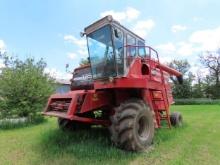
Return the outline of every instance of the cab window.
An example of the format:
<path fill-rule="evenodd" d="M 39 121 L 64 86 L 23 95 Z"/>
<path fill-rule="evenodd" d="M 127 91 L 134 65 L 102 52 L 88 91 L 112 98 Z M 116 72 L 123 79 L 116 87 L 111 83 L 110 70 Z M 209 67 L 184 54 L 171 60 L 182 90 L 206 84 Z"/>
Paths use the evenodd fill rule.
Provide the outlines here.
<path fill-rule="evenodd" d="M 124 65 L 124 44 L 123 40 L 124 42 L 123 32 L 118 28 L 114 27 L 113 30 L 113 34 L 115 35 L 113 35 L 115 50 L 115 56 L 116 62 L 117 74 L 119 75 L 123 75 Z"/>
<path fill-rule="evenodd" d="M 146 55 L 145 45 L 143 41 L 138 41 L 138 46 L 137 51 L 138 49 L 138 55 L 142 57 L 145 57 Z"/>
<path fill-rule="evenodd" d="M 128 34 L 127 35 L 127 56 L 135 56 L 136 54 L 136 43 L 135 38 Z"/>

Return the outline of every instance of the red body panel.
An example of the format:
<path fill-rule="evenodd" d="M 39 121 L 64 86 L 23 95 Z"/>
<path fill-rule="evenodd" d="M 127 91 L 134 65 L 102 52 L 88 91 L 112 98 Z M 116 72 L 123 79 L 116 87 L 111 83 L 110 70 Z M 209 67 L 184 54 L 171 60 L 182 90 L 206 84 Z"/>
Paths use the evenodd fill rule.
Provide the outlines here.
<path fill-rule="evenodd" d="M 107 106 L 111 104 L 110 100 L 109 100 L 110 95 L 109 94 L 108 92 L 102 91 L 98 92 L 94 90 L 77 90 L 75 91 L 71 91 L 67 93 L 63 94 L 55 94 L 50 97 L 48 101 L 47 107 L 43 113 L 44 115 L 53 116 L 70 119 L 70 120 L 74 120 L 91 123 L 98 124 L 105 124 L 109 122 L 107 121 L 97 120 L 90 118 L 86 118 L 75 115 L 75 114 L 79 114 L 87 112 L 93 110 L 93 111 L 104 106 Z M 66 100 L 70 99 L 69 106 L 68 104 L 68 109 L 64 110 L 62 105 L 60 109 L 58 107 L 56 108 L 50 106 L 54 102 L 59 102 L 61 104 L 65 104 L 60 102 L 64 100 L 62 99 Z M 105 96 L 109 96 L 109 97 L 103 97 Z M 60 104 L 56 105 L 59 106 L 59 105 Z"/>
<path fill-rule="evenodd" d="M 111 96 L 112 98 L 111 93 L 104 91 L 95 92 L 94 90 L 90 93 L 86 94 L 85 99 L 82 105 L 80 113 L 84 113 L 90 111 L 92 110 L 90 109 L 95 109 L 105 106 L 110 106 L 111 104 L 111 98 L 110 100 Z"/>
<path fill-rule="evenodd" d="M 181 76 L 181 73 L 173 69 L 159 63 L 159 61 L 153 60 L 149 57 L 144 59 L 137 56 L 132 62 L 127 73 L 122 77 L 117 77 L 109 79 L 103 80 L 98 80 L 94 81 L 94 89 L 90 90 L 74 90 L 69 92 L 65 94 L 55 94 L 50 97 L 46 108 L 43 113 L 44 115 L 53 116 L 70 119 L 93 124 L 97 124 L 108 125 L 109 123 L 108 118 L 104 118 L 100 119 L 90 115 L 92 111 L 102 110 L 108 114 L 113 113 L 113 107 L 117 106 L 122 102 L 130 98 L 137 97 L 145 101 L 150 107 L 154 115 L 155 119 L 155 127 L 157 128 L 161 126 L 161 120 L 167 120 L 169 126 L 170 126 L 169 115 L 169 108 L 173 101 L 172 93 L 171 88 L 168 81 L 170 75 Z M 149 50 L 153 49 L 148 46 Z"/>

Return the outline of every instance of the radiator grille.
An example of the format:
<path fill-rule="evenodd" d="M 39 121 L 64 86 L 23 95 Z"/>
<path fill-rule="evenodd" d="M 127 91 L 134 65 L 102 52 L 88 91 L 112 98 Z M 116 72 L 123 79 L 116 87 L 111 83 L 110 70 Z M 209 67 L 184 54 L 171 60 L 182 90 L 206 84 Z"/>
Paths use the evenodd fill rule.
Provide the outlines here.
<path fill-rule="evenodd" d="M 49 107 L 49 111 L 54 111 L 67 112 L 71 101 L 71 99 L 67 99 L 59 100 L 61 99 L 57 100 L 59 99 L 56 99 L 52 100 L 52 101 Z"/>

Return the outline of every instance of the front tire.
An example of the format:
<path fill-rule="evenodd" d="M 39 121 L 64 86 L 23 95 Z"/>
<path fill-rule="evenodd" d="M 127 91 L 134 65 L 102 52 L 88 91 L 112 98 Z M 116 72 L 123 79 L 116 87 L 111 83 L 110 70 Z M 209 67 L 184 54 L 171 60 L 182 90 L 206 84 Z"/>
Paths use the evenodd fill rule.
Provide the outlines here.
<path fill-rule="evenodd" d="M 120 107 L 115 108 L 115 114 L 112 116 L 110 118 L 112 124 L 109 128 L 111 135 L 111 139 L 115 145 L 122 149 L 132 151 L 142 151 L 148 148 L 152 143 L 154 135 L 154 123 L 152 111 L 150 109 L 142 100 L 138 99 L 133 99 L 126 101 L 119 106 Z"/>

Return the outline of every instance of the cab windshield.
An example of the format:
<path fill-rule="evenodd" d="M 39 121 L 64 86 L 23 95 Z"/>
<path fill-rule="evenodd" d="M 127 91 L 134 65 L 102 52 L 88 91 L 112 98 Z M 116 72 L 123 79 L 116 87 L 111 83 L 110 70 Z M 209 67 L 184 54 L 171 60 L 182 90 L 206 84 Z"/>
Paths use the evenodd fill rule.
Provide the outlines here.
<path fill-rule="evenodd" d="M 112 36 L 112 31 L 110 25 L 107 25 L 87 35 L 89 52 L 90 56 L 91 69 L 92 71 L 93 79 L 98 79 L 103 78 L 112 77 L 116 76 L 115 65 L 114 53 L 113 49 Z"/>

